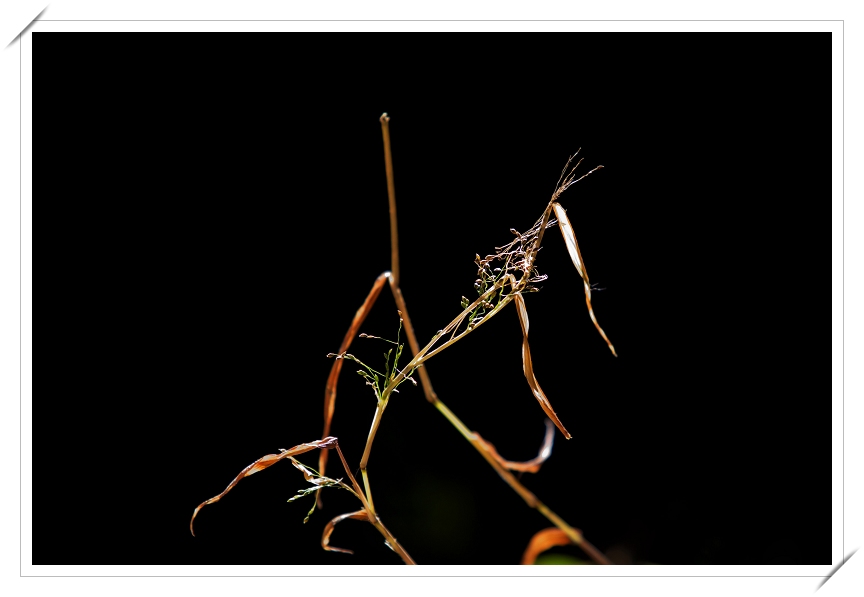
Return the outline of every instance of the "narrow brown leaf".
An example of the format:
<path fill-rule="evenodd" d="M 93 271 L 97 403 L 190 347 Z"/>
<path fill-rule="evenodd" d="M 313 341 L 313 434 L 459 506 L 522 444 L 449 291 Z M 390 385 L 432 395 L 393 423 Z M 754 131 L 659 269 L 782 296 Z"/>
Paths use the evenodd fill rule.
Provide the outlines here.
<path fill-rule="evenodd" d="M 614 347 L 600 326 L 593 311 L 591 300 L 591 290 L 589 280 L 573 229 L 564 209 L 557 203 L 552 203 L 559 223 L 559 227 L 572 260 L 579 274 L 582 278 L 586 297 L 586 302 L 591 320 L 602 337 L 606 342 L 613 355 L 618 357 Z"/>
<path fill-rule="evenodd" d="M 520 293 L 514 295 L 518 314 L 523 333 L 523 343 L 522 347 L 523 365 L 523 372 L 535 397 L 546 414 L 561 431 L 567 439 L 571 439 L 570 433 L 566 430 L 554 411 L 548 399 L 540 387 L 533 372 L 533 368 L 528 341 L 529 323 L 524 300 Z"/>
<path fill-rule="evenodd" d="M 551 421 L 547 418 L 546 423 L 547 428 L 543 443 L 537 457 L 528 461 L 519 462 L 506 460 L 499 455 L 493 444 L 481 437 L 479 433 L 473 432 L 476 438 L 481 447 L 495 458 L 501 465 L 510 470 L 525 472 L 536 473 L 542 464 L 551 454 L 555 427 Z"/>
<path fill-rule="evenodd" d="M 326 437 L 324 439 L 298 445 L 288 450 L 284 450 L 279 454 L 268 454 L 257 460 L 242 470 L 223 492 L 212 498 L 202 503 L 194 510 L 192 518 L 190 521 L 190 530 L 194 537 L 194 530 L 193 525 L 198 512 L 206 505 L 214 503 L 218 501 L 234 487 L 243 478 L 253 474 L 271 466 L 282 459 L 307 452 L 316 449 L 329 449 L 337 446 L 339 441 L 334 437 Z"/>
<path fill-rule="evenodd" d="M 550 527 L 537 532 L 532 538 L 523 555 L 521 565 L 533 565 L 540 554 L 552 547 L 567 545 L 572 543 L 569 537 L 560 529 L 554 527 Z M 578 529 L 573 529 L 577 531 L 581 533 Z"/>
<path fill-rule="evenodd" d="M 376 278 L 372 288 L 361 306 L 356 312 L 351 324 L 343 339 L 342 343 L 336 354 L 341 354 L 348 350 L 353 340 L 357 336 L 359 329 L 378 297 L 385 282 L 390 277 L 390 272 L 384 272 Z M 330 433 L 331 424 L 334 414 L 338 380 L 344 359 L 335 359 L 325 387 L 324 414 L 324 426 L 322 437 L 327 437 Z M 328 453 L 327 451 L 322 451 L 319 457 L 319 464 L 318 469 L 321 475 L 325 475 Z M 320 508 L 320 494 L 319 493 L 318 502 Z"/>
<path fill-rule="evenodd" d="M 370 521 L 367 511 L 364 509 L 354 512 L 340 515 L 331 520 L 325 527 L 324 531 L 323 531 L 321 543 L 324 550 L 344 553 L 353 554 L 352 550 L 333 547 L 329 545 L 330 536 L 334 529 L 336 524 L 348 518 Z"/>

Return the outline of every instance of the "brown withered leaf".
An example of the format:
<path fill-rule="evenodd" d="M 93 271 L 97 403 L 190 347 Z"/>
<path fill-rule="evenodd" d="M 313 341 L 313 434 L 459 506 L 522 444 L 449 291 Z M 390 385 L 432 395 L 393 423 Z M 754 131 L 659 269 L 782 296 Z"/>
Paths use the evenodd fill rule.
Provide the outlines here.
<path fill-rule="evenodd" d="M 535 397 L 538 401 L 546 414 L 568 439 L 572 437 L 563 425 L 552 408 L 551 404 L 539 385 L 534 374 L 528 341 L 529 322 L 523 297 L 518 292 L 514 297 L 523 334 L 522 357 L 523 355 L 523 372 Z"/>
<path fill-rule="evenodd" d="M 334 437 L 326 437 L 324 439 L 298 445 L 288 450 L 284 450 L 279 454 L 268 454 L 257 460 L 242 470 L 223 492 L 212 498 L 203 502 L 194 510 L 192 518 L 190 521 L 190 530 L 194 537 L 194 521 L 199 511 L 206 505 L 214 503 L 218 501 L 234 487 L 243 478 L 253 474 L 271 466 L 280 460 L 316 449 L 329 449 L 338 446 L 338 440 Z"/>
<path fill-rule="evenodd" d="M 390 272 L 385 272 L 378 276 L 364 302 L 356 312 L 351 324 L 336 354 L 341 354 L 348 350 L 358 333 L 359 329 L 378 297 L 384 284 L 390 276 Z M 337 358 L 334 362 L 325 387 L 324 416 L 324 429 L 321 437 L 328 437 L 335 410 L 335 403 L 339 376 L 344 360 Z M 321 475 L 325 475 L 328 458 L 328 451 L 322 451 L 319 457 L 319 464 L 318 469 Z M 320 504 L 320 494 L 317 502 Z"/>
<path fill-rule="evenodd" d="M 606 342 L 613 355 L 618 357 L 614 347 L 600 326 L 593 311 L 591 300 L 591 288 L 586 269 L 576 239 L 573 229 L 564 209 L 557 203 L 553 203 L 553 207 L 559 222 L 559 227 L 572 260 L 580 276 L 583 280 L 586 298 L 586 302 L 591 320 L 602 337 Z"/>
<path fill-rule="evenodd" d="M 534 473 L 538 472 L 542 464 L 551 454 L 555 428 L 551 420 L 547 419 L 546 424 L 547 428 L 543 443 L 537 457 L 531 460 L 519 462 L 507 460 L 500 456 L 493 444 L 481 437 L 479 433 L 474 432 L 475 437 L 482 447 L 498 461 L 501 465 L 510 470 Z"/>
<path fill-rule="evenodd" d="M 551 527 L 542 530 L 535 534 L 530 541 L 523 555 L 521 565 L 533 565 L 540 554 L 552 547 L 567 545 L 573 543 L 561 529 Z M 581 533 L 577 528 L 576 531 Z"/>
<path fill-rule="evenodd" d="M 329 545 L 330 536 L 334 529 L 336 524 L 348 518 L 370 521 L 365 509 L 363 509 L 358 511 L 340 515 L 331 520 L 326 526 L 323 532 L 321 543 L 324 550 L 344 553 L 353 554 L 352 550 L 334 547 Z"/>

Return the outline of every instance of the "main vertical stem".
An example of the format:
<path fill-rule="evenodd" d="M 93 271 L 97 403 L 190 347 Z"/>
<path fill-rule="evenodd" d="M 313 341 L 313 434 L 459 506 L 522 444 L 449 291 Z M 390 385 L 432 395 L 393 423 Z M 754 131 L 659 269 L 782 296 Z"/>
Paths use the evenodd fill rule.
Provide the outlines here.
<path fill-rule="evenodd" d="M 391 281 L 393 285 L 398 286 L 400 279 L 398 244 L 398 234 L 395 189 L 389 129 L 389 116 L 385 112 L 380 118 L 384 143 L 385 163 L 387 181 L 389 204 L 391 243 Z"/>

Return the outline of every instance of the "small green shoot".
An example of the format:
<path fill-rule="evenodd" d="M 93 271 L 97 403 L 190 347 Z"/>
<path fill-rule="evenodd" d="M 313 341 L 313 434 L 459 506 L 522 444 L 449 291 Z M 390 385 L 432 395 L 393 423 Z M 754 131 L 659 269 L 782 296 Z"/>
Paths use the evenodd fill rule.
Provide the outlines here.
<path fill-rule="evenodd" d="M 379 403 L 386 402 L 391 393 L 398 393 L 397 387 L 406 380 L 417 386 L 416 382 L 413 378 L 413 369 L 407 372 L 398 370 L 398 364 L 404 348 L 404 343 L 399 342 L 404 322 L 401 311 L 396 311 L 399 315 L 399 325 L 395 341 L 385 338 L 364 333 L 359 334 L 358 338 L 380 340 L 395 345 L 395 356 L 391 347 L 384 355 L 384 373 L 378 371 L 367 365 L 355 356 L 346 352 L 341 354 L 329 353 L 327 357 L 353 361 L 362 367 L 356 372 L 366 380 L 366 385 L 371 386 Z"/>

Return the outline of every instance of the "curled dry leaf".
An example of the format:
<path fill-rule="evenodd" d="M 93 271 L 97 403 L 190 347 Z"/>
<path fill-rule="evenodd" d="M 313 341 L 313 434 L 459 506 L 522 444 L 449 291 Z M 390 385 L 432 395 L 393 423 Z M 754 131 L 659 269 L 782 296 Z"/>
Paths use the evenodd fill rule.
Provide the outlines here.
<path fill-rule="evenodd" d="M 618 357 L 614 347 L 600 326 L 594 314 L 591 302 L 591 291 L 590 284 L 585 267 L 571 223 L 567 217 L 564 209 L 557 203 L 553 203 L 553 207 L 559 222 L 559 227 L 572 260 L 580 276 L 583 280 L 586 298 L 586 302 L 591 319 L 599 333 L 606 342 L 613 355 Z"/>
<path fill-rule="evenodd" d="M 510 470 L 534 473 L 538 472 L 541 465 L 551 454 L 555 427 L 551 421 L 547 418 L 546 423 L 546 432 L 543 443 L 537 457 L 528 461 L 519 462 L 506 460 L 499 455 L 494 445 L 481 437 L 479 433 L 474 433 L 477 440 L 486 452 L 492 455 L 501 465 Z"/>
<path fill-rule="evenodd" d="M 538 401 L 546 414 L 565 436 L 568 440 L 572 437 L 563 425 L 552 408 L 551 404 L 540 387 L 533 372 L 533 368 L 528 341 L 529 322 L 523 297 L 517 293 L 514 297 L 523 333 L 523 343 L 522 347 L 523 365 L 523 372 L 535 397 Z"/>
<path fill-rule="evenodd" d="M 340 515 L 331 520 L 326 526 L 322 535 L 321 543 L 324 550 L 344 553 L 353 554 L 352 550 L 333 547 L 329 545 L 330 536 L 334 529 L 336 524 L 348 518 L 370 521 L 365 509 L 363 509 L 358 511 Z"/>
<path fill-rule="evenodd" d="M 378 276 L 364 302 L 357 311 L 337 353 L 341 355 L 348 350 L 359 329 L 375 302 L 389 276 L 389 272 L 385 272 Z M 325 387 L 324 414 L 324 428 L 322 437 L 328 436 L 334 414 L 338 380 L 344 360 L 338 357 L 334 362 Z M 321 475 L 325 475 L 328 458 L 328 451 L 322 451 L 319 457 L 319 464 L 318 469 Z M 320 494 L 319 494 L 318 502 L 320 506 Z"/>
<path fill-rule="evenodd" d="M 567 536 L 562 530 L 554 527 L 550 527 L 542 530 L 535 534 L 530 541 L 523 555 L 521 565 L 531 565 L 535 563 L 537 557 L 542 553 L 552 547 L 571 544 L 571 540 Z M 573 529 L 577 531 L 581 533 L 578 529 Z"/>
<path fill-rule="evenodd" d="M 328 449 L 337 447 L 339 441 L 334 437 L 326 437 L 324 439 L 298 445 L 288 450 L 284 450 L 279 454 L 269 454 L 257 460 L 242 470 L 223 492 L 212 498 L 202 503 L 194 510 L 192 518 L 190 521 L 190 530 L 194 537 L 194 520 L 200 510 L 206 505 L 214 503 L 218 501 L 234 487 L 241 479 L 271 466 L 280 460 L 316 449 Z"/>

